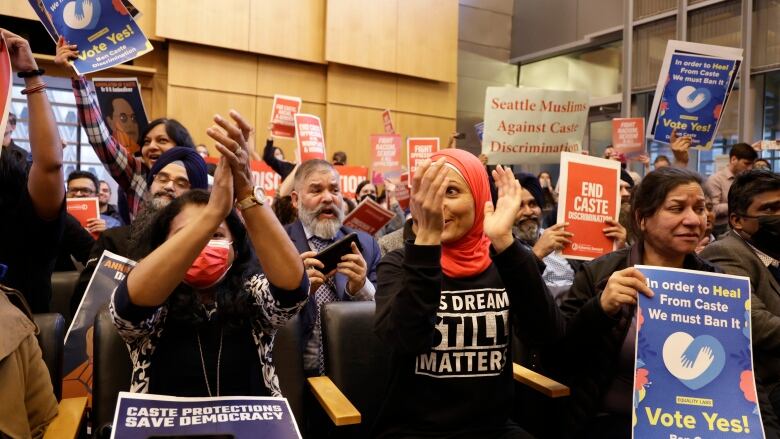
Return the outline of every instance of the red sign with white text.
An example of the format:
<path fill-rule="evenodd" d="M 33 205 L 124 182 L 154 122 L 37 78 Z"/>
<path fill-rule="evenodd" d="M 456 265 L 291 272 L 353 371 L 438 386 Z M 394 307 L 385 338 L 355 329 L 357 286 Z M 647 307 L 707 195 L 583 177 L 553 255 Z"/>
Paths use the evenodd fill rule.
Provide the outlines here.
<path fill-rule="evenodd" d="M 413 175 L 419 163 L 429 158 L 439 150 L 439 138 L 433 138 L 429 137 L 425 138 L 411 138 L 407 138 L 407 167 L 411 175 Z"/>
<path fill-rule="evenodd" d="M 410 189 L 409 174 L 408 172 L 401 175 L 400 184 L 396 185 L 395 197 L 401 208 L 405 210 L 409 208 L 410 196 Z"/>
<path fill-rule="evenodd" d="M 13 82 L 12 69 L 9 52 L 6 46 L 4 39 L 0 35 L 0 133 L 5 134 L 5 129 L 7 122 L 8 114 L 11 108 L 12 82 Z"/>
<path fill-rule="evenodd" d="M 348 227 L 366 232 L 372 236 L 376 233 L 392 220 L 395 215 L 392 211 L 384 208 L 370 198 L 365 198 L 345 219 L 343 224 Z"/>
<path fill-rule="evenodd" d="M 78 220 L 85 229 L 89 220 L 93 219 L 100 218 L 98 198 L 94 197 L 87 198 L 66 198 L 66 204 L 67 212 Z M 99 233 L 91 233 L 96 240 L 99 236 Z"/>
<path fill-rule="evenodd" d="M 560 187 L 557 223 L 569 223 L 565 230 L 574 234 L 570 243 L 561 252 L 564 257 L 573 259 L 590 260 L 613 251 L 615 247 L 614 241 L 603 233 L 607 220 L 618 221 L 620 202 L 619 182 L 620 176 L 620 162 L 573 153 L 561 153 Z"/>
<path fill-rule="evenodd" d="M 383 120 L 384 130 L 386 134 L 395 134 L 395 129 L 392 120 L 391 113 L 389 109 L 387 109 L 382 112 L 382 116 Z"/>
<path fill-rule="evenodd" d="M 325 142 L 321 122 L 318 116 L 298 113 L 294 115 L 298 149 L 297 153 L 299 164 L 312 159 L 321 159 L 325 160 L 326 155 L 325 150 Z"/>
<path fill-rule="evenodd" d="M 612 145 L 616 152 L 625 153 L 639 153 L 645 151 L 644 130 L 644 118 L 616 118 L 612 120 Z"/>
<path fill-rule="evenodd" d="M 373 151 L 372 180 L 374 184 L 382 184 L 385 179 L 399 179 L 401 172 L 401 139 L 400 135 L 375 134 L 371 136 L 371 143 Z"/>
<path fill-rule="evenodd" d="M 283 138 L 295 138 L 295 122 L 294 117 L 300 110 L 302 102 L 301 98 L 281 95 L 275 95 L 272 106 L 271 125 L 272 123 L 271 133 L 273 136 Z"/>
<path fill-rule="evenodd" d="M 360 166 L 335 166 L 335 170 L 340 174 L 340 189 L 344 197 L 355 199 L 356 197 L 356 188 L 359 183 L 368 179 L 368 168 Z"/>

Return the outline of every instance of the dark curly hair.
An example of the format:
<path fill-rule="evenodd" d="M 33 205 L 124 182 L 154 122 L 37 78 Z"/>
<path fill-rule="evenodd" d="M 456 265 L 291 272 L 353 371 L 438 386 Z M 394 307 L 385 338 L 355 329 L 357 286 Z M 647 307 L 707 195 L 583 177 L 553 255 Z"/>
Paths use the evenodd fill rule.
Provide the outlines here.
<path fill-rule="evenodd" d="M 224 325 L 240 327 L 248 323 L 251 316 L 253 297 L 243 286 L 249 275 L 261 271 L 255 257 L 245 228 L 236 211 L 232 210 L 225 220 L 228 228 L 233 236 L 233 247 L 235 254 L 235 260 L 223 280 L 216 287 L 217 320 Z M 167 239 L 172 221 L 187 205 L 196 205 L 205 206 L 209 199 L 209 193 L 203 190 L 195 189 L 187 192 L 175 199 L 158 213 L 150 227 L 151 252 L 163 244 Z M 184 323 L 199 325 L 206 320 L 199 297 L 193 288 L 182 282 L 175 289 L 167 301 L 169 312 L 168 318 Z"/>

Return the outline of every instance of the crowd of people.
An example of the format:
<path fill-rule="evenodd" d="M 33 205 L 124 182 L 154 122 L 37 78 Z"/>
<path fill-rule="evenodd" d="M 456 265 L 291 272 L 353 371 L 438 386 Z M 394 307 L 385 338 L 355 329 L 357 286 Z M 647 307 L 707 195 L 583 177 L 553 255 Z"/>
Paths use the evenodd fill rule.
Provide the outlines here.
<path fill-rule="evenodd" d="M 625 157 L 607 147 L 603 157 L 622 161 L 620 220 L 605 222 L 602 233 L 614 241 L 616 250 L 588 263 L 564 258 L 559 251 L 575 237 L 557 218 L 558 195 L 550 173 L 531 174 L 486 164 L 486 159 L 457 148 L 444 148 L 422 164 L 412 176 L 409 209 L 401 208 L 393 182 L 359 184 L 354 201 L 343 195 L 338 167 L 347 163 L 346 153 L 338 152 L 331 159 L 289 163 L 269 135 L 261 155 L 254 151 L 254 128 L 237 112 L 215 117 L 207 133 L 220 157 L 209 176 L 208 148 L 196 147 L 187 128 L 172 118 L 155 119 L 139 134 L 137 155 L 110 133 L 84 78 L 74 75 L 72 83 L 80 121 L 94 150 L 118 186 L 125 207 L 109 205 L 111 187 L 86 170 L 63 175 L 62 147 L 43 81 L 26 40 L 3 29 L 14 69 L 25 74 L 31 153 L 13 145 L 8 131 L 0 155 L 1 262 L 5 267 L 0 309 L 0 436 L 39 438 L 58 411 L 51 384 L 44 370 L 29 313 L 49 312 L 54 269 L 82 271 L 70 305 L 74 313 L 104 250 L 139 261 L 112 295 L 107 309 L 133 360 L 130 391 L 179 396 L 282 396 L 271 352 L 276 331 L 298 314 L 303 342 L 299 350 L 307 377 L 327 374 L 320 311 L 327 302 L 376 301 L 375 332 L 391 354 L 390 381 L 372 435 L 378 437 L 533 438 L 513 417 L 512 338 L 536 354 L 532 367 L 570 386 L 571 396 L 556 417 L 561 437 L 630 438 L 638 294 L 653 296 L 637 264 L 750 276 L 755 380 L 767 437 L 777 437 L 780 403 L 780 179 L 746 142 L 731 146 L 728 165 L 707 179 L 687 168 L 691 138 L 672 134 L 672 157 L 643 158 L 645 176 L 627 170 Z M 367 197 L 392 211 L 395 217 L 374 236 L 344 226 L 345 215 Z M 252 186 L 250 161 L 259 157 L 284 179 L 270 206 L 261 188 Z M 65 211 L 65 198 L 99 197 L 100 215 L 82 225 Z M 317 252 L 355 231 L 359 242 L 327 273 Z M 66 67 L 78 48 L 59 40 L 56 62 Z M 6 297 L 16 289 L 29 306 L 18 308 Z M 456 297 L 477 308 L 453 307 Z"/>

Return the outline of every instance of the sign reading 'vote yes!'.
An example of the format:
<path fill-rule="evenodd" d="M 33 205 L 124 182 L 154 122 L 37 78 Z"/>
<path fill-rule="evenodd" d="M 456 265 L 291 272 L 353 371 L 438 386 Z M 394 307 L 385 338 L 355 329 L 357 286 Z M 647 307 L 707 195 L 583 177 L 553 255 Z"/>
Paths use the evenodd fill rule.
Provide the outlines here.
<path fill-rule="evenodd" d="M 750 321 L 750 282 L 749 278 L 696 271 L 645 266 L 637 266 L 647 279 L 647 284 L 655 293 L 652 299 L 640 294 L 636 318 L 637 333 L 634 391 L 633 437 L 638 438 L 694 438 L 763 438 L 763 429 L 757 402 L 752 360 Z"/>

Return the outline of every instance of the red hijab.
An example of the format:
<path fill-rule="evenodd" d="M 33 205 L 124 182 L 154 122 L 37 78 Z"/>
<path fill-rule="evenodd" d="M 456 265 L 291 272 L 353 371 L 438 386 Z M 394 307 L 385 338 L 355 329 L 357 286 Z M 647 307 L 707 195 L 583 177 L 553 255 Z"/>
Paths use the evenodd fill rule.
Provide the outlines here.
<path fill-rule="evenodd" d="M 474 276 L 483 272 L 492 262 L 489 255 L 490 242 L 483 230 L 484 210 L 485 203 L 492 200 L 488 179 L 485 168 L 476 156 L 464 150 L 454 149 L 446 149 L 433 154 L 431 159 L 434 161 L 444 157 L 447 164 L 455 168 L 463 178 L 470 189 L 474 202 L 474 223 L 467 233 L 455 242 L 442 244 L 441 266 L 444 273 L 449 277 L 460 278 Z"/>

